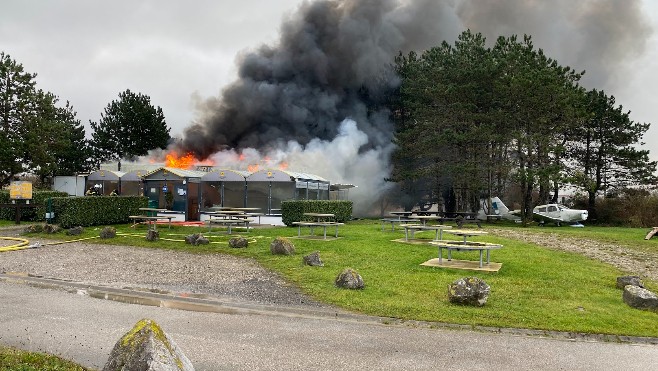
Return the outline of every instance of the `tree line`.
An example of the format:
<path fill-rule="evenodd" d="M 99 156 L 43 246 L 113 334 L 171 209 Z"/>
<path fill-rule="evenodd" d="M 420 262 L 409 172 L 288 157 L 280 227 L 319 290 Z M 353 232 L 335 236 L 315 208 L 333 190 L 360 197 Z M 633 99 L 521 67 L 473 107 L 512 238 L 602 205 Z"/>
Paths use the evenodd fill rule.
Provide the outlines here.
<path fill-rule="evenodd" d="M 400 54 L 396 59 L 396 68 L 402 82 L 392 99 L 391 106 L 396 126 L 393 179 L 407 196 L 405 208 L 436 203 L 448 210 L 479 210 L 482 200 L 495 195 L 520 203 L 524 220 L 530 219 L 534 205 L 547 202 L 557 202 L 560 190 L 569 185 L 587 195 L 590 215 L 596 219 L 595 197 L 602 191 L 609 192 L 634 184 L 645 184 L 655 181 L 656 162 L 649 160 L 648 151 L 637 148 L 650 124 L 633 122 L 621 105 L 616 105 L 615 98 L 599 90 L 587 90 L 578 84 L 584 73 L 562 66 L 534 46 L 530 37 L 499 37 L 490 48 L 481 34 L 465 30 L 454 44 L 443 43 L 422 53 Z"/>
<path fill-rule="evenodd" d="M 149 150 L 166 147 L 170 140 L 169 130 L 161 108 L 152 106 L 149 96 L 127 90 L 120 93 L 118 99 L 111 102 L 104 110 L 98 122 L 90 122 L 93 131 L 89 140 L 86 136 L 85 127 L 76 116 L 73 106 L 67 101 L 62 104 L 59 97 L 36 87 L 36 74 L 24 71 L 23 66 L 4 52 L 0 52 L 0 187 L 4 186 L 21 174 L 35 174 L 43 182 L 49 177 L 87 172 L 97 168 L 100 163 L 106 161 L 117 161 L 147 154 Z"/>

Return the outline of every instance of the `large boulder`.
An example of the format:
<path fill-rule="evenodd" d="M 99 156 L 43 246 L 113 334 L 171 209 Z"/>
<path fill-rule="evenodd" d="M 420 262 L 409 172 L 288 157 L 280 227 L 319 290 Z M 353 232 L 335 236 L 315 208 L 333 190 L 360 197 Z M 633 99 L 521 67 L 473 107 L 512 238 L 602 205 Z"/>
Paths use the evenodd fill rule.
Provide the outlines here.
<path fill-rule="evenodd" d="M 234 237 L 229 240 L 228 243 L 231 248 L 246 248 L 248 245 L 248 240 L 241 236 L 237 236 L 239 237 Z"/>
<path fill-rule="evenodd" d="M 61 227 L 59 225 L 49 224 L 45 224 L 43 228 L 44 232 L 51 234 L 59 233 L 61 231 Z"/>
<path fill-rule="evenodd" d="M 449 301 L 457 304 L 477 306 L 483 306 L 486 304 L 490 291 L 490 286 L 485 282 L 477 277 L 466 277 L 455 281 L 448 286 L 448 293 Z"/>
<path fill-rule="evenodd" d="M 626 285 L 638 286 L 636 287 L 644 288 L 643 283 L 639 276 L 621 276 L 616 278 L 616 287 L 620 289 L 624 289 Z"/>
<path fill-rule="evenodd" d="M 272 241 L 270 245 L 270 250 L 272 254 L 277 255 L 293 255 L 295 252 L 295 247 L 292 242 L 288 239 L 283 237 L 278 237 Z"/>
<path fill-rule="evenodd" d="M 319 251 L 316 251 L 312 253 L 303 257 L 303 260 L 304 264 L 311 266 L 325 266 L 320 258 Z"/>
<path fill-rule="evenodd" d="M 353 289 L 363 289 L 365 286 L 363 279 L 357 271 L 351 268 L 346 268 L 338 275 L 335 281 L 335 285 L 340 288 Z"/>
<path fill-rule="evenodd" d="M 623 301 L 630 306 L 634 308 L 653 311 L 658 312 L 658 296 L 654 293 L 644 288 L 632 285 L 628 285 L 624 287 L 623 297 Z"/>
<path fill-rule="evenodd" d="M 169 335 L 164 332 L 154 320 L 144 319 L 140 321 L 117 342 L 111 352 L 108 360 L 102 371 L 118 371 L 122 370 L 139 371 L 155 371 L 194 370 L 193 365 Z"/>

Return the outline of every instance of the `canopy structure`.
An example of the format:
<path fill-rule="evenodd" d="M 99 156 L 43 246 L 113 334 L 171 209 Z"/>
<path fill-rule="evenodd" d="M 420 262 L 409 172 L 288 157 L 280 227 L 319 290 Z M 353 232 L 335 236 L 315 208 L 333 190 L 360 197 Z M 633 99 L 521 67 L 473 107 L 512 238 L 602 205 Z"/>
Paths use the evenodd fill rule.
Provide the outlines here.
<path fill-rule="evenodd" d="M 358 186 L 351 184 L 345 184 L 335 183 L 331 185 L 329 190 L 330 192 L 330 199 L 335 200 L 348 200 L 349 190 Z"/>
<path fill-rule="evenodd" d="M 250 207 L 258 207 L 270 214 L 279 214 L 281 209 L 281 202 L 285 200 L 301 200 L 316 199 L 325 200 L 329 199 L 329 188 L 330 182 L 319 176 L 311 174 L 271 169 L 273 170 L 261 170 L 253 173 L 246 177 L 247 185 L 247 205 Z"/>
<path fill-rule="evenodd" d="M 117 171 L 103 170 L 99 170 L 89 174 L 85 183 L 85 195 L 108 195 L 119 192 L 121 178 L 125 173 Z"/>
<path fill-rule="evenodd" d="M 165 167 L 161 167 L 150 172 L 143 176 L 144 186 L 144 195 L 149 198 L 149 206 L 185 213 L 185 220 L 199 220 L 199 186 L 201 179 L 206 173 L 197 171 Z"/>

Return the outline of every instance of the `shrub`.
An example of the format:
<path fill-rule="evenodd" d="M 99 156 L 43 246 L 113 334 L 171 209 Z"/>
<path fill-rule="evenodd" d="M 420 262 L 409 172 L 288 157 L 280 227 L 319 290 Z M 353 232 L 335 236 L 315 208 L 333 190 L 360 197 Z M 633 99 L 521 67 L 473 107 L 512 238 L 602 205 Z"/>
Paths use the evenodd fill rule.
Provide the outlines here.
<path fill-rule="evenodd" d="M 87 226 L 117 224 L 121 224 L 130 222 L 129 216 L 139 214 L 139 208 L 147 206 L 149 200 L 145 197 L 139 196 L 86 196 L 80 197 L 53 198 L 53 209 L 55 213 L 55 220 L 60 224 L 62 228 L 69 228 L 73 226 Z"/>

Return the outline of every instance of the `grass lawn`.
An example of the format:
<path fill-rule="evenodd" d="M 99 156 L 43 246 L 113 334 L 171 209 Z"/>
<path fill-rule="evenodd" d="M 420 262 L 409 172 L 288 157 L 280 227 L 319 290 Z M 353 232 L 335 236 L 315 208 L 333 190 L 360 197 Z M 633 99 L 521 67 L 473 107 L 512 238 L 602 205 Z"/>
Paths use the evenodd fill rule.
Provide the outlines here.
<path fill-rule="evenodd" d="M 127 225 L 116 226 L 121 236 L 108 240 L 92 240 L 88 242 L 183 250 L 198 253 L 220 253 L 252 258 L 267 268 L 277 272 L 317 300 L 359 313 L 404 319 L 500 327 L 514 327 L 575 332 L 658 337 L 658 313 L 632 309 L 622 301 L 622 291 L 615 288 L 617 276 L 627 274 L 611 266 L 577 254 L 543 248 L 537 245 L 491 236 L 474 237 L 470 240 L 504 244 L 504 249 L 491 251 L 491 261 L 504 264 L 498 273 L 489 273 L 420 266 L 419 264 L 437 256 L 437 249 L 430 245 L 405 244 L 391 241 L 403 237 L 403 231 L 391 231 L 390 226 L 382 231 L 378 220 L 351 221 L 339 229 L 339 239 L 329 241 L 291 238 L 298 253 L 293 256 L 272 256 L 269 250 L 270 241 L 277 236 L 297 237 L 297 228 L 280 227 L 256 230 L 240 234 L 251 238 L 248 249 L 230 249 L 227 242 L 230 237 L 224 231 L 210 234 L 211 245 L 192 247 L 181 242 L 186 234 L 208 231 L 204 228 L 184 227 L 159 227 L 161 241 L 149 242 L 144 239 L 147 229 L 141 225 L 136 231 Z M 532 232 L 549 232 L 591 238 L 658 252 L 658 239 L 644 241 L 647 229 L 613 228 L 533 228 Z M 478 308 L 455 305 L 448 302 L 447 285 L 465 276 L 479 276 L 491 286 L 491 293 L 486 306 Z M 346 267 L 356 268 L 366 283 L 365 290 L 345 290 L 334 287 L 335 277 Z M 302 256 L 318 250 L 325 267 L 304 266 Z M 453 252 L 454 259 L 477 260 L 477 252 Z M 87 228 L 81 237 L 98 236 L 100 228 Z M 648 289 L 658 293 L 658 283 L 644 281 Z M 434 234 L 429 232 L 416 233 L 418 237 L 431 239 Z M 495 228 L 519 228 L 496 223 Z M 74 239 L 61 233 L 57 238 Z"/>
<path fill-rule="evenodd" d="M 0 346 L 0 371 L 13 371 L 17 370 L 24 371 L 58 371 L 62 370 L 73 371 L 83 371 L 88 369 L 74 363 L 52 355 L 35 352 L 29 352 L 7 347 Z"/>

